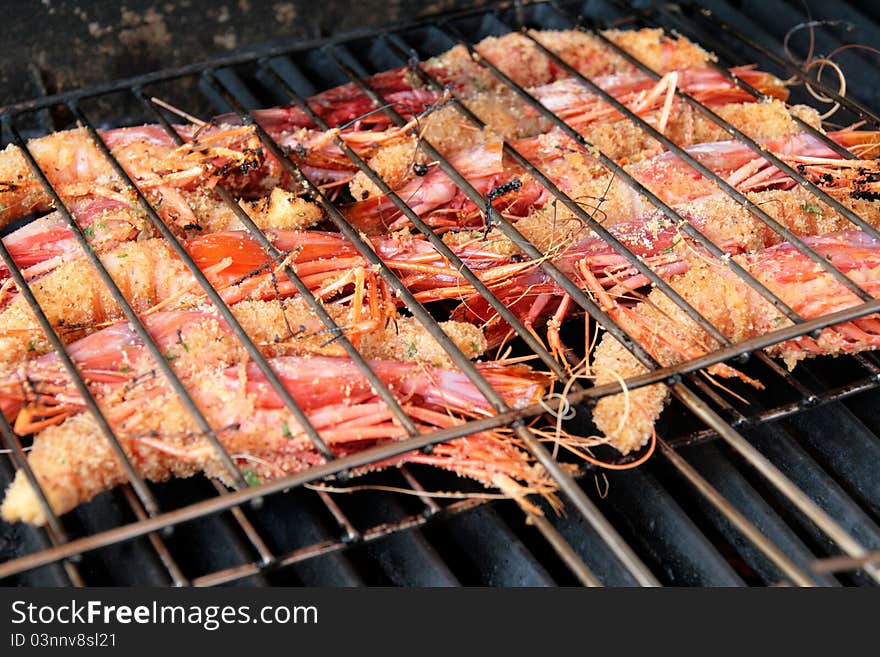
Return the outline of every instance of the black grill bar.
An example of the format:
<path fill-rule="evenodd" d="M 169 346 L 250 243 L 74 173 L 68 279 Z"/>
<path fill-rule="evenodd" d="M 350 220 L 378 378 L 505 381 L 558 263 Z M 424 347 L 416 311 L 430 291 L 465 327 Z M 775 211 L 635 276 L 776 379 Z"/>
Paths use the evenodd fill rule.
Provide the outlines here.
<path fill-rule="evenodd" d="M 184 587 L 190 583 L 182 571 L 162 538 L 158 532 L 152 532 L 147 537 L 169 576 L 174 587 Z M 127 502 L 134 513 L 138 521 L 144 521 L 148 516 L 129 485 L 125 485 L 122 490 Z M 161 530 L 165 533 L 172 531 L 172 527 Z"/>
<path fill-rule="evenodd" d="M 827 512 L 815 502 L 795 484 L 776 466 L 737 431 L 722 422 L 718 422 L 719 436 L 781 493 L 833 541 L 850 556 L 861 557 L 866 553 L 866 549 Z M 720 420 L 716 413 L 689 390 L 682 387 L 679 398 L 692 405 L 694 412 L 711 426 L 710 420 Z M 880 568 L 869 566 L 864 569 L 876 582 L 880 582 Z"/>
<path fill-rule="evenodd" d="M 323 541 L 302 548 L 294 549 L 280 558 L 277 563 L 278 569 L 288 567 L 312 559 L 341 551 L 347 547 L 347 543 L 336 541 Z M 431 520 L 422 513 L 403 517 L 392 527 L 387 524 L 382 524 L 368 529 L 361 534 L 359 544 L 363 545 L 380 540 L 395 532 L 417 529 L 427 524 Z M 251 576 L 259 572 L 253 563 L 226 569 L 198 578 L 194 582 L 194 586 L 215 586 L 232 582 Z M 470 498 L 453 503 L 443 509 L 442 516 L 447 518 L 476 508 L 486 504 L 486 500 Z"/>
<path fill-rule="evenodd" d="M 576 574 L 581 583 L 589 587 L 601 587 L 602 585 L 598 578 L 593 574 L 573 548 L 548 520 L 545 516 L 536 514 L 526 510 L 526 515 L 530 522 L 535 525 L 572 572 Z"/>
<path fill-rule="evenodd" d="M 854 539 L 826 512 L 814 502 L 776 467 L 728 424 L 702 400 L 679 381 L 670 386 L 674 395 L 702 421 L 717 431 L 720 436 L 806 515 L 846 552 L 852 556 L 861 556 L 866 549 Z M 447 21 L 441 20 L 439 24 L 461 45 L 467 49 L 473 59 L 485 67 L 497 78 L 540 111 L 543 106 L 526 91 L 476 52 L 471 44 Z M 574 138 L 578 140 L 579 134 L 553 113 L 546 111 L 545 115 Z M 880 583 L 880 569 L 870 569 L 871 576 Z M 657 365 L 650 356 L 642 362 L 649 367 Z M 623 345 L 638 357 L 637 350 L 631 348 L 629 343 Z M 611 160 L 600 153 L 603 164 L 606 159 L 616 166 Z M 580 138 L 582 145 L 586 141 Z"/>
<path fill-rule="evenodd" d="M 416 318 L 447 353 L 455 364 L 468 378 L 499 414 L 510 410 L 505 401 L 480 373 L 469 359 L 443 331 L 437 322 L 385 264 L 338 210 L 281 149 L 234 96 L 225 81 L 208 76 L 209 83 L 219 82 L 227 91 L 226 97 L 235 111 L 246 124 L 254 126 L 262 142 L 287 170 L 321 206 L 331 220 L 365 259 L 378 269 L 386 282 L 392 287 Z M 603 524 L 611 539 L 618 541 L 621 548 L 619 558 L 631 568 L 634 575 L 644 584 L 655 584 L 656 580 L 601 516 L 573 479 L 563 470 L 526 426 L 516 421 L 511 427 L 524 445 L 541 463 L 567 496 L 572 499 L 585 516 L 594 516 L 597 524 Z M 552 537 L 548 537 L 552 545 L 559 544 L 560 540 Z M 580 573 L 589 580 L 585 564 Z M 352 80 L 356 82 L 360 79 L 355 75 Z M 403 120 L 398 114 L 396 120 Z"/>
<path fill-rule="evenodd" d="M 441 508 L 432 497 L 426 494 L 426 490 L 411 472 L 407 466 L 403 465 L 398 469 L 410 487 L 415 491 L 425 507 L 423 513 L 427 519 L 440 512 Z"/>
<path fill-rule="evenodd" d="M 658 443 L 662 453 L 687 480 L 751 542 L 769 558 L 793 583 L 799 586 L 816 586 L 815 581 L 800 568 L 763 534 L 680 455 L 661 438 Z"/>
<path fill-rule="evenodd" d="M 690 17 L 708 22 L 716 29 L 731 35 L 737 40 L 747 45 L 754 50 L 783 68 L 809 86 L 819 90 L 826 96 L 843 106 L 863 120 L 875 126 L 880 128 L 880 116 L 852 97 L 844 97 L 809 73 L 765 47 L 735 27 L 718 18 L 711 10 L 703 8 L 691 2 L 687 2 L 676 6 Z"/>
<path fill-rule="evenodd" d="M 240 506 L 234 506 L 230 508 L 230 513 L 241 530 L 245 535 L 258 554 L 261 566 L 266 567 L 274 561 L 274 556 L 266 544 L 262 537 L 257 531 Z M 212 483 L 219 496 L 225 495 L 226 489 L 218 482 L 212 479 Z M 252 500 L 251 505 L 255 503 Z M 254 498 L 258 500 L 262 498 Z"/>

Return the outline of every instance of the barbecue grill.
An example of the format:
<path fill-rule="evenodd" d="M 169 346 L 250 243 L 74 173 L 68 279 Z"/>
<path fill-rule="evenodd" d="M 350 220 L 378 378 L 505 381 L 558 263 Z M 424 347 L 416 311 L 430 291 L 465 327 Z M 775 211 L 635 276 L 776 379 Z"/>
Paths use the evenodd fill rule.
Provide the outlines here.
<path fill-rule="evenodd" d="M 412 437 L 336 460 L 313 428 L 309 435 L 328 462 L 305 472 L 250 487 L 82 235 L 69 213 L 63 211 L 84 251 L 238 483 L 236 491 L 202 478 L 149 485 L 135 472 L 4 246 L 0 253 L 125 466 L 130 482 L 59 518 L 42 499 L 48 521 L 45 529 L 0 524 L 0 577 L 7 584 L 92 585 L 110 584 L 409 585 L 868 585 L 880 582 L 880 419 L 876 407 L 880 365 L 873 354 L 809 361 L 789 372 L 762 353 L 761 348 L 880 310 L 880 304 L 754 205 L 748 209 L 861 296 L 862 305 L 806 322 L 741 269 L 737 272 L 790 318 L 792 326 L 734 345 L 603 228 L 590 213 L 556 187 L 508 143 L 504 150 L 548 188 L 551 195 L 607 240 L 723 346 L 716 351 L 674 368 L 659 367 L 594 301 L 548 262 L 543 266 L 589 317 L 624 343 L 651 371 L 626 382 L 630 388 L 664 381 L 675 399 L 658 426 L 657 453 L 641 468 L 624 472 L 564 467 L 529 428 L 528 419 L 547 412 L 545 404 L 512 411 L 328 199 L 257 125 L 262 144 L 323 208 L 329 220 L 381 274 L 496 410 L 498 415 L 422 435 L 350 342 L 339 339 Z M 859 120 L 880 128 L 876 94 L 861 52 L 840 54 L 859 100 L 843 96 L 789 59 L 781 48 L 785 30 L 803 20 L 799 7 L 774 2 L 773 21 L 762 21 L 757 2 L 741 11 L 726 3 L 660 5 L 637 10 L 609 0 L 580 4 L 520 3 L 453 13 L 373 32 L 256 48 L 208 61 L 18 103 L 0 110 L 4 143 L 17 143 L 58 208 L 65 207 L 25 146 L 28 138 L 81 123 L 122 178 L 132 183 L 99 136 L 100 127 L 155 122 L 180 142 L 158 97 L 198 117 L 233 111 L 247 123 L 254 108 L 293 102 L 326 128 L 303 99 L 322 89 L 353 81 L 400 126 L 406 121 L 366 81 L 370 74 L 408 64 L 427 86 L 440 87 L 417 63 L 461 43 L 470 50 L 482 38 L 515 30 L 658 26 L 679 32 L 719 55 L 718 69 L 751 61 L 783 78 L 793 77 L 842 105 L 834 120 L 844 124 Z M 557 482 L 565 509 L 560 515 L 545 505 L 543 516 L 481 495 L 459 499 L 433 496 L 429 491 L 482 491 L 459 477 L 413 465 L 351 479 L 353 468 L 483 430 L 508 426 Z M 532 353 L 564 382 L 567 372 L 364 161 L 339 141 L 343 150 L 514 328 L 522 353 Z M 310 426 L 263 357 L 144 197 L 138 202 L 191 271 L 292 412 Z M 878 231 L 698 102 L 679 91 L 679 96 L 873 236 Z M 548 50 L 540 51 L 739 201 L 748 200 Z M 828 52 L 841 40 L 876 43 L 880 27 L 852 6 L 834 2 L 835 17 L 859 20 L 856 36 L 835 25 L 819 30 L 818 49 Z M 739 400 L 711 387 L 696 372 L 719 362 L 731 362 L 768 386 L 758 395 L 736 386 Z M 522 243 L 524 238 L 426 141 L 422 148 L 506 235 Z M 601 396 L 620 391 L 619 384 L 585 388 L 575 384 L 566 395 L 573 427 L 586 428 L 591 405 Z M 18 468 L 35 484 L 22 442 L 0 416 L 0 435 L 10 458 L 0 466 L 0 485 L 6 486 Z M 586 148 L 585 140 L 487 61 L 478 61 L 507 87 Z M 222 187 L 218 192 L 272 256 L 279 253 Z M 668 217 L 678 215 L 601 154 L 602 164 L 643 193 Z M 330 330 L 338 328 L 290 268 L 284 272 Z M 660 77 L 609 41 L 604 44 L 652 76 Z M 692 229 L 689 235 L 718 256 L 723 252 Z M 811 101 L 803 86 L 794 88 L 792 102 Z M 353 485 L 374 489 L 343 495 L 338 489 Z M 407 488 L 412 496 L 385 491 L 380 487 Z M 464 121 L 480 122 L 459 104 Z M 538 258 L 540 251 L 526 243 L 526 254 Z M 843 156 L 854 157 L 826 139 Z"/>

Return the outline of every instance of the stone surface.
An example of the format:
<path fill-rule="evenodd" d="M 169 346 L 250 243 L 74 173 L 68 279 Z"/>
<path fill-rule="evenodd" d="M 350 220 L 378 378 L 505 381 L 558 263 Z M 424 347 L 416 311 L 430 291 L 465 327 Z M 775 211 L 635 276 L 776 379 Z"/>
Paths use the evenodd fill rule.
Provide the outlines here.
<path fill-rule="evenodd" d="M 103 0 L 80 0 L 76 2 L 53 0 L 7 0 L 0 3 L 4 11 L 4 39 L 0 40 L 0 106 L 48 93 L 185 64 L 261 44 L 311 38 L 410 20 L 441 12 L 484 5 L 486 0 L 370 0 L 318 3 L 307 0 L 176 0 L 172 1 L 130 0 L 120 3 Z"/>

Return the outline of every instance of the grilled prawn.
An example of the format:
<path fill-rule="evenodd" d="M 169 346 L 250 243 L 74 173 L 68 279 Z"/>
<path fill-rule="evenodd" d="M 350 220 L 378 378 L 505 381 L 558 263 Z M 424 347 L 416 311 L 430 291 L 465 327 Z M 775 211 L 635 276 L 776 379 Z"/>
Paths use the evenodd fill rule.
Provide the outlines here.
<path fill-rule="evenodd" d="M 263 480 L 299 471 L 324 461 L 306 434 L 255 366 L 204 367 L 187 377 L 187 385 L 233 460 Z M 230 481 L 211 444 L 198 429 L 178 397 L 162 380 L 129 380 L 130 385 L 120 384 L 98 400 L 126 452 L 141 475 L 154 481 L 200 473 Z M 270 362 L 286 387 L 337 457 L 372 446 L 407 436 L 358 368 L 346 358 L 304 357 L 275 358 Z M 28 461 L 56 513 L 64 513 L 102 491 L 126 481 L 124 472 L 89 414 L 78 414 L 37 434 Z M 494 412 L 474 387 L 460 372 L 415 364 L 373 361 L 370 365 L 424 431 L 446 427 Z M 432 454 L 408 454 L 376 467 L 408 462 L 424 462 L 470 476 L 519 499 L 533 493 L 552 494 L 549 478 L 509 438 L 494 432 L 482 432 L 440 448 Z M 477 367 L 510 404 L 517 406 L 535 401 L 543 395 L 547 380 L 523 367 L 480 362 Z M 20 520 L 40 524 L 45 521 L 33 491 L 24 476 L 17 476 L 3 501 L 2 516 L 6 521 Z M 58 404 L 70 403 L 56 393 Z"/>
<path fill-rule="evenodd" d="M 399 302 L 373 268 L 341 235 L 311 231 L 276 231 L 268 234 L 276 247 L 287 255 L 275 262 L 249 234 L 234 231 L 204 235 L 186 241 L 183 245 L 227 304 L 235 304 L 247 299 L 269 300 L 297 296 L 297 288 L 280 270 L 285 264 L 293 267 L 306 286 L 321 300 L 343 299 L 351 314 L 345 328 L 353 340 L 395 319 Z M 204 300 L 204 292 L 187 268 L 164 240 L 154 239 L 124 244 L 102 255 L 101 261 L 137 313 L 159 307 L 167 309 L 197 305 Z M 118 304 L 88 261 L 81 257 L 68 262 L 30 284 L 32 290 L 52 325 L 58 328 L 66 341 L 76 340 L 102 323 L 122 318 Z M 371 243 L 380 258 L 399 275 L 420 301 L 427 302 L 473 295 L 473 287 L 425 240 L 402 235 L 376 239 Z M 12 294 L 0 313 L 0 353 L 5 366 L 50 350 L 50 346 L 22 294 Z M 458 255 L 489 285 L 496 285 L 533 265 L 529 262 L 486 249 L 476 240 L 456 247 Z"/>
<path fill-rule="evenodd" d="M 686 274 L 669 280 L 673 288 L 734 343 L 789 325 L 789 320 L 724 264 L 701 256 L 694 261 Z M 804 319 L 812 319 L 858 305 L 862 300 L 787 242 L 763 250 L 734 257 L 756 278 Z M 675 365 L 720 347 L 662 293 L 653 290 L 644 302 L 630 309 L 620 305 L 595 284 L 592 288 L 605 311 L 662 365 Z M 669 394 L 664 385 L 654 385 L 630 391 L 626 399 L 620 394 L 601 399 L 594 408 L 594 422 L 616 448 L 625 454 L 645 444 Z M 856 353 L 880 347 L 880 323 L 876 316 L 869 316 L 824 329 L 818 338 L 803 336 L 766 349 L 770 355 L 782 358 L 791 370 L 801 359 L 821 355 Z M 806 243 L 874 297 L 880 295 L 880 242 L 858 230 L 803 238 Z M 594 352 L 592 367 L 597 385 L 646 372 L 645 368 L 609 334 L 604 336 Z M 709 370 L 719 376 L 741 376 L 731 368 L 721 365 Z"/>
<path fill-rule="evenodd" d="M 17 365 L 10 373 L 0 379 L 0 410 L 21 435 L 33 433 L 86 409 L 57 354 L 49 353 Z M 144 315 L 143 321 L 153 340 L 165 358 L 172 362 L 177 375 L 186 379 L 207 362 L 216 367 L 229 366 L 247 359 L 245 348 L 214 308 L 198 308 L 191 310 L 166 311 Z M 307 355 L 345 356 L 345 352 L 335 341 L 329 343 L 322 323 L 298 299 L 286 301 L 244 301 L 231 307 L 235 318 L 265 357 Z M 156 375 L 155 363 L 131 323 L 121 322 L 110 325 L 67 346 L 67 351 L 94 396 L 103 398 L 119 387 Z M 412 318 L 400 317 L 394 326 L 377 327 L 363 342 L 359 351 L 367 358 L 425 363 L 430 366 L 450 367 L 451 363 L 439 345 Z M 467 323 L 445 322 L 439 325 L 468 358 L 478 357 L 486 347 L 479 328 Z M 338 304 L 328 304 L 326 309 L 339 325 L 350 321 L 351 311 Z"/>

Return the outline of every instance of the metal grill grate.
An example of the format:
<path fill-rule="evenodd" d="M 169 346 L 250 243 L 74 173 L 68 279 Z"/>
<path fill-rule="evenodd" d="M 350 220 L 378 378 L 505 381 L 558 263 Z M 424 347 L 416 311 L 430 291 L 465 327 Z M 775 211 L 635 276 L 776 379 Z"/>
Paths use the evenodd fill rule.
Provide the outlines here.
<path fill-rule="evenodd" d="M 487 553 L 487 536 L 514 552 L 520 548 L 536 557 L 502 583 L 657 584 L 661 582 L 835 584 L 830 573 L 845 572 L 842 582 L 880 582 L 876 551 L 880 546 L 877 486 L 859 468 L 880 452 L 870 409 L 850 410 L 833 403 L 878 387 L 880 370 L 872 354 L 849 357 L 846 380 L 834 380 L 818 362 L 789 373 L 763 354 L 761 348 L 880 310 L 880 304 L 760 208 L 534 39 L 541 53 L 717 185 L 759 219 L 858 295 L 864 304 L 817 319 L 803 320 L 734 261 L 730 267 L 794 322 L 792 326 L 734 345 L 508 142 L 504 151 L 685 311 L 723 347 L 676 368 L 662 368 L 566 275 L 546 260 L 541 268 L 596 322 L 621 341 L 651 372 L 627 381 L 630 388 L 663 381 L 672 390 L 684 430 L 665 433 L 650 468 L 611 477 L 615 506 L 596 500 L 590 477 L 572 478 L 521 420 L 545 413 L 541 404 L 513 411 L 324 194 L 251 117 L 250 111 L 268 103 L 295 103 L 322 129 L 328 128 L 304 100 L 315 87 L 351 82 L 365 92 L 399 126 L 406 122 L 368 82 L 369 74 L 408 63 L 428 87 L 442 88 L 417 62 L 460 43 L 471 52 L 478 39 L 519 29 L 658 25 L 679 31 L 720 55 L 719 71 L 746 58 L 807 79 L 857 117 L 880 127 L 877 116 L 854 100 L 839 97 L 786 60 L 711 14 L 689 6 L 653 8 L 635 15 L 613 2 L 584 8 L 590 19 L 548 2 L 468 12 L 365 35 L 256 51 L 22 103 L 2 110 L 3 134 L 23 150 L 37 178 L 63 215 L 89 259 L 214 448 L 240 490 L 190 481 L 151 486 L 136 473 L 4 245 L 0 254 L 130 477 L 110 509 L 91 526 L 88 509 L 61 520 L 40 497 L 48 521 L 45 533 L 21 529 L 21 555 L 0 564 L 0 577 L 42 577 L 76 586 L 115 579 L 114 560 L 136 559 L 147 583 L 213 585 L 239 581 L 264 583 L 315 582 L 314 565 L 323 561 L 337 584 L 361 583 L 355 562 L 365 560 L 410 573 L 401 580 L 435 585 L 469 579 L 437 559 L 436 551 L 462 555 L 458 540 L 476 540 Z M 96 126 L 120 118 L 106 115 L 102 102 L 112 99 L 142 121 L 158 122 L 178 143 L 182 142 L 152 96 L 186 97 L 181 106 L 194 113 L 231 111 L 255 128 L 263 145 L 324 210 L 327 217 L 372 266 L 497 411 L 497 415 L 423 435 L 345 335 L 338 341 L 365 374 L 411 438 L 336 459 L 204 275 L 110 153 Z M 61 106 L 80 124 L 133 192 L 149 219 L 183 261 L 328 463 L 251 489 L 132 308 L 127 303 L 25 145 L 35 118 Z M 508 426 L 557 482 L 566 503 L 566 517 L 527 515 L 528 526 L 515 506 L 468 499 L 441 505 L 424 491 L 438 474 L 408 467 L 380 476 L 415 490 L 417 502 L 369 492 L 355 499 L 300 487 L 330 475 L 344 478 L 359 466 L 499 426 Z M 338 137 L 335 143 L 513 328 L 528 348 L 564 382 L 568 374 L 541 344 L 396 193 Z M 720 396 L 694 373 L 712 364 L 750 358 L 778 391 L 740 406 Z M 764 157 L 863 230 L 880 237 L 871 226 L 700 103 L 679 90 L 678 95 L 709 120 Z M 530 257 L 542 256 L 437 149 L 423 140 L 422 148 L 479 208 Z M 487 60 L 478 60 L 498 81 L 586 149 L 593 146 Z M 808 430 L 795 442 L 790 427 L 847 425 L 852 458 L 837 453 Z M 607 156 L 600 162 L 672 220 L 682 218 Z M 0 417 L 0 433 L 13 463 L 35 484 L 21 444 L 6 421 Z M 586 388 L 574 384 L 567 398 L 585 413 L 597 398 L 621 390 L 617 384 Z M 330 331 L 342 332 L 290 267 L 282 271 Z M 271 256 L 281 255 L 225 189 L 218 193 Z M 682 219 L 686 234 L 718 257 L 724 253 Z M 813 454 L 834 473 L 846 473 L 845 489 L 820 467 L 810 468 Z M 659 76 L 606 39 L 604 44 L 652 76 Z M 653 517 L 659 521 L 648 545 L 643 522 Z M 454 97 L 464 120 L 483 125 Z M 757 97 L 761 94 L 736 79 L 736 84 Z M 790 425 L 767 423 L 790 417 Z M 435 564 L 426 576 L 422 563 Z"/>

